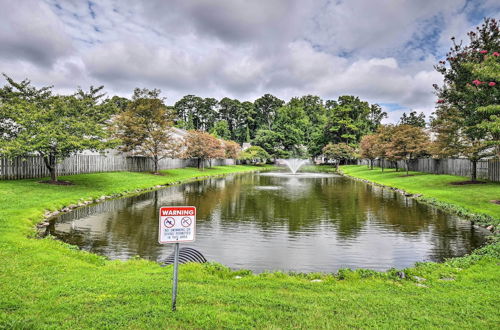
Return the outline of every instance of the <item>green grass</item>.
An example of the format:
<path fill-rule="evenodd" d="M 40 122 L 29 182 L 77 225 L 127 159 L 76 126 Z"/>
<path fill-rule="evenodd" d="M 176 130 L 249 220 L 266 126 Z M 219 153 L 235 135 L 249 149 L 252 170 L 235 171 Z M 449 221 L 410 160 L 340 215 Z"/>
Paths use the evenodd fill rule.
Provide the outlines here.
<path fill-rule="evenodd" d="M 355 165 L 350 166 L 342 166 L 341 169 L 344 174 L 363 179 L 383 185 L 400 189 L 412 194 L 422 194 L 421 199 L 464 215 L 468 215 L 486 224 L 492 224 L 496 226 L 500 225 L 500 205 L 491 203 L 490 200 L 500 200 L 500 183 L 490 182 L 485 184 L 467 185 L 452 185 L 449 183 L 470 180 L 469 178 L 450 175 L 439 175 L 417 172 L 410 172 L 408 177 L 405 176 L 406 172 L 397 172 L 393 169 L 385 169 L 383 173 L 380 168 L 375 168 L 371 171 L 367 166 Z"/>
<path fill-rule="evenodd" d="M 278 273 L 254 275 L 247 271 L 232 271 L 218 264 L 192 264 L 180 266 L 178 309 L 176 313 L 169 311 L 172 269 L 146 260 L 111 261 L 50 238 L 42 239 L 28 238 L 34 236 L 34 225 L 41 220 L 45 210 L 55 210 L 72 203 L 105 195 L 111 195 L 202 176 L 256 169 L 250 166 L 218 167 L 204 172 L 193 169 L 166 170 L 166 177 L 140 173 L 108 173 L 81 175 L 61 178 L 75 182 L 75 186 L 51 186 L 38 184 L 36 180 L 0 181 L 0 328 L 266 328 L 463 328 L 492 329 L 500 323 L 498 308 L 500 292 L 499 272 L 500 250 L 497 244 L 490 245 L 471 256 L 454 259 L 442 264 L 423 263 L 406 270 L 407 279 L 398 279 L 394 270 L 384 273 L 363 270 L 353 271 L 343 270 L 336 274 L 289 275 Z M 428 279 L 422 283 L 417 283 L 411 276 L 416 275 Z M 455 278 L 446 282 L 441 278 Z M 320 278 L 323 282 L 310 282 Z"/>

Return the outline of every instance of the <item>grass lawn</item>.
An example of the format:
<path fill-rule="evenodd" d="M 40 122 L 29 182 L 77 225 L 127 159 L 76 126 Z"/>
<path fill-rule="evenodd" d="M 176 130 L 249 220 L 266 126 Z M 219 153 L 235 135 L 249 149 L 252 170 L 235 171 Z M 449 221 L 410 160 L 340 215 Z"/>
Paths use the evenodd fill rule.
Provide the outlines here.
<path fill-rule="evenodd" d="M 422 194 L 423 199 L 449 204 L 450 207 L 463 214 L 472 213 L 476 215 L 484 215 L 488 217 L 485 221 L 497 226 L 500 224 L 500 205 L 489 202 L 492 200 L 500 200 L 500 183 L 489 182 L 485 184 L 453 185 L 449 183 L 470 180 L 470 178 L 448 175 L 440 175 L 418 172 L 410 172 L 410 176 L 406 177 L 406 172 L 396 172 L 395 169 L 385 169 L 383 173 L 380 168 L 375 168 L 371 171 L 367 166 L 359 165 L 354 165 L 350 166 L 342 166 L 341 169 L 344 174 L 358 178 L 400 189 L 413 194 Z"/>
<path fill-rule="evenodd" d="M 37 183 L 38 180 L 0 181 L 0 328 L 252 328 L 463 328 L 490 329 L 498 326 L 500 319 L 498 307 L 500 302 L 500 249 L 498 244 L 491 244 L 471 256 L 453 259 L 443 264 L 423 263 L 406 270 L 406 279 L 400 279 L 394 270 L 384 273 L 363 270 L 353 271 L 343 270 L 336 274 L 289 275 L 278 273 L 254 275 L 247 271 L 232 271 L 218 264 L 189 264 L 180 266 L 178 307 L 177 312 L 170 312 L 172 266 L 163 268 L 156 263 L 144 260 L 111 261 L 50 238 L 41 239 L 29 238 L 34 236 L 34 225 L 41 220 L 45 210 L 54 210 L 82 200 L 140 189 L 201 176 L 255 170 L 253 166 L 227 166 L 201 172 L 192 168 L 164 171 L 165 176 L 129 172 L 77 175 L 60 178 L 74 182 L 75 186 L 51 186 Z M 472 188 L 499 190 L 498 185 L 470 187 L 469 199 L 472 205 L 476 205 L 471 196 Z M 363 168 L 345 167 L 343 171 L 350 171 L 363 173 Z M 424 282 L 417 282 L 413 275 L 425 278 Z M 487 214 L 495 216 L 493 207 Z M 421 179 L 420 175 L 406 179 Z"/>

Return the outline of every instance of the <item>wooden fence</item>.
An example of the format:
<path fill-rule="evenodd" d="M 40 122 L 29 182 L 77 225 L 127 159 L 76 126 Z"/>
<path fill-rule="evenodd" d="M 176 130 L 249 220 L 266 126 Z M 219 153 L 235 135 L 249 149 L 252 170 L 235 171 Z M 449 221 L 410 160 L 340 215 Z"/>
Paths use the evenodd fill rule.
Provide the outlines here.
<path fill-rule="evenodd" d="M 471 176 L 472 163 L 466 159 L 441 159 L 423 158 L 410 161 L 409 170 L 414 171 L 437 174 L 448 174 L 469 177 Z M 477 178 L 500 182 L 500 160 L 482 160 L 477 163 Z M 395 168 L 397 163 L 384 160 L 375 160 L 373 164 L 375 166 L 379 166 L 383 165 L 386 168 Z M 398 168 L 405 170 L 406 166 L 404 161 L 398 161 L 397 164 Z M 363 159 L 358 161 L 358 164 L 367 165 L 369 164 L 369 160 Z"/>
<path fill-rule="evenodd" d="M 145 172 L 153 170 L 153 162 L 150 158 L 144 157 L 129 157 L 122 155 L 82 155 L 78 154 L 69 157 L 60 162 L 57 169 L 58 175 L 69 175 L 87 173 L 123 171 Z M 42 158 L 37 156 L 28 156 L 12 159 L 0 158 L 0 179 L 21 179 L 46 177 L 50 175 L 46 167 Z M 197 165 L 196 159 L 162 159 L 159 163 L 159 169 L 167 169 L 188 167 Z M 216 166 L 221 165 L 233 165 L 234 161 L 231 159 L 212 160 L 212 165 Z"/>

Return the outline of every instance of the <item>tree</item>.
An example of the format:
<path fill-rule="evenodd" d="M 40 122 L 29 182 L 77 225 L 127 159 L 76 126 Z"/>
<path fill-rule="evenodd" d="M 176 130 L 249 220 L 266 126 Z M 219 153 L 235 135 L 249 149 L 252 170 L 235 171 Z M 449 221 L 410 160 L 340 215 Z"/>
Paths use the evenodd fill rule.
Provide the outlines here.
<path fill-rule="evenodd" d="M 373 169 L 373 160 L 377 158 L 380 154 L 380 137 L 376 134 L 369 134 L 371 135 L 366 135 L 361 139 L 360 144 L 360 156 L 369 160 L 370 162 L 370 169 Z"/>
<path fill-rule="evenodd" d="M 109 139 L 108 121 L 116 109 L 114 104 L 103 98 L 102 87 L 92 88 L 87 92 L 80 89 L 73 95 L 53 95 L 51 87 L 35 88 L 28 79 L 17 83 L 6 75 L 7 83 L 0 91 L 0 155 L 11 158 L 33 154 L 41 155 L 50 174 L 52 184 L 57 182 L 57 163 L 72 154 L 86 150 L 101 151 L 113 146 L 113 141 Z"/>
<path fill-rule="evenodd" d="M 279 133 L 273 130 L 265 129 L 258 130 L 254 139 L 253 144 L 262 148 L 271 156 L 267 159 L 273 158 L 288 157 L 288 153 L 285 149 L 283 142 L 284 139 L 281 133 Z"/>
<path fill-rule="evenodd" d="M 245 150 L 240 153 L 239 159 L 244 160 L 250 161 L 253 163 L 265 162 L 266 160 L 271 158 L 271 156 L 262 148 L 258 146 L 252 146 Z"/>
<path fill-rule="evenodd" d="M 231 132 L 230 132 L 228 124 L 226 120 L 219 120 L 221 121 L 217 121 L 210 131 L 210 133 L 218 138 L 224 139 L 228 139 L 227 140 L 231 138 Z"/>
<path fill-rule="evenodd" d="M 223 142 L 224 144 L 225 154 L 225 158 L 232 159 L 237 159 L 241 151 L 241 147 L 240 146 L 237 142 L 224 140 Z"/>
<path fill-rule="evenodd" d="M 338 172 L 339 164 L 341 161 L 355 158 L 355 153 L 354 148 L 345 143 L 340 143 L 336 144 L 330 143 L 323 148 L 323 153 L 326 158 L 335 160 L 336 165 L 336 169 Z"/>
<path fill-rule="evenodd" d="M 405 161 L 406 169 L 406 173 L 408 176 L 409 168 L 409 162 L 427 153 L 429 149 L 429 136 L 422 128 L 409 125 L 397 125 L 394 130 L 393 135 L 387 147 L 387 154 L 394 159 L 400 159 Z"/>
<path fill-rule="evenodd" d="M 256 129 L 264 128 L 271 129 L 273 123 L 278 109 L 286 103 L 284 101 L 270 94 L 266 94 L 259 98 L 254 102 L 256 114 Z"/>
<path fill-rule="evenodd" d="M 374 131 L 378 128 L 382 119 L 388 115 L 382 111 L 381 107 L 375 104 L 371 105 L 364 101 L 361 101 L 358 97 L 350 96 L 342 96 L 335 100 L 328 100 L 325 102 L 326 116 L 326 120 L 320 131 L 313 131 L 311 134 L 311 141 L 309 145 L 309 152 L 313 157 L 321 153 L 323 147 L 328 143 L 346 143 L 354 147 L 359 143 L 361 137 Z"/>
<path fill-rule="evenodd" d="M 399 124 L 402 125 L 408 125 L 425 128 L 426 126 L 425 115 L 422 111 L 419 115 L 416 111 L 412 111 L 407 115 L 405 112 L 400 119 Z"/>
<path fill-rule="evenodd" d="M 291 105 L 293 104 L 288 104 L 280 108 L 279 108 L 274 122 L 272 126 L 272 131 L 278 134 L 274 136 L 278 137 L 278 144 L 282 149 L 280 152 L 282 157 L 298 157 L 303 156 L 303 147 L 307 145 L 306 136 L 310 125 L 310 121 L 302 107 Z"/>
<path fill-rule="evenodd" d="M 198 168 L 204 170 L 204 163 L 206 160 L 210 161 L 217 158 L 225 158 L 225 150 L 223 145 L 221 141 L 212 135 L 208 133 L 200 131 L 190 130 L 184 140 L 185 144 L 185 150 L 183 154 L 183 158 L 190 158 L 197 159 L 198 163 Z"/>
<path fill-rule="evenodd" d="M 179 149 L 179 143 L 171 136 L 171 129 L 174 121 L 175 113 L 166 107 L 164 103 L 164 99 L 160 97 L 161 90 L 155 89 L 152 90 L 135 88 L 133 96 L 125 111 L 119 114 L 115 119 L 115 125 L 114 127 L 115 135 L 121 142 L 120 150 L 126 152 L 132 152 L 133 154 L 152 158 L 154 165 L 154 173 L 157 174 L 159 169 L 158 165 L 160 160 L 168 157 L 172 158 L 176 156 Z"/>
<path fill-rule="evenodd" d="M 483 24 L 472 31 L 468 33 L 469 44 L 458 43 L 452 38 L 453 44 L 444 61 L 440 61 L 434 68 L 444 76 L 444 83 L 441 87 L 434 85 L 438 99 L 435 128 L 440 140 L 450 140 L 450 135 L 440 138 L 438 134 L 453 134 L 458 135 L 455 139 L 459 144 L 453 156 L 463 155 L 471 161 L 472 168 L 471 173 L 472 181 L 476 180 L 476 173 L 477 161 L 492 154 L 491 147 L 497 145 L 498 137 L 494 129 L 497 116 L 495 105 L 500 104 L 500 93 L 495 81 L 483 81 L 477 78 L 488 79 L 488 69 L 483 71 L 483 66 L 488 65 L 488 61 L 496 62 L 499 54 L 500 44 L 500 33 L 496 19 L 486 18 Z M 455 128 L 454 133 L 444 128 L 446 124 Z"/>
<path fill-rule="evenodd" d="M 381 161 L 381 167 L 382 173 L 384 170 L 384 160 L 386 159 L 390 161 L 395 163 L 396 172 L 398 171 L 397 160 L 392 155 L 388 153 L 389 148 L 394 132 L 396 126 L 392 125 L 380 125 L 376 132 L 377 142 L 378 148 L 376 148 L 376 155 Z"/>

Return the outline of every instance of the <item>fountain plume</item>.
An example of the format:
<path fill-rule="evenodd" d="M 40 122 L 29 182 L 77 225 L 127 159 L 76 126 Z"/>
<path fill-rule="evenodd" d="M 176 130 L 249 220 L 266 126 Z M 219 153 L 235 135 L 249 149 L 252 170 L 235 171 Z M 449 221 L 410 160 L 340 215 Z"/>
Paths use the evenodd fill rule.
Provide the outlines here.
<path fill-rule="evenodd" d="M 300 159 L 287 159 L 283 161 L 288 167 L 292 173 L 292 174 L 296 174 L 297 172 L 300 168 L 302 166 L 308 162 L 308 160 Z"/>

